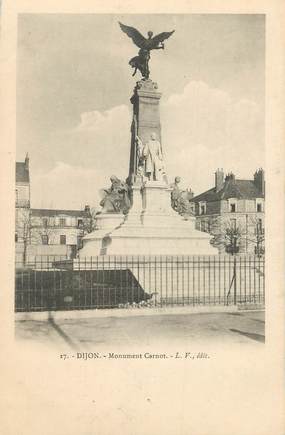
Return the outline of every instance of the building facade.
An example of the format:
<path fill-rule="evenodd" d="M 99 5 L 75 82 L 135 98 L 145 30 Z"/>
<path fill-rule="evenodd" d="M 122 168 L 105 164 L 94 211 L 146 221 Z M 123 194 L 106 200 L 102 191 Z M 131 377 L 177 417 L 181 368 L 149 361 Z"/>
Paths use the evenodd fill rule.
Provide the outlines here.
<path fill-rule="evenodd" d="M 30 183 L 29 162 L 29 158 L 27 154 L 24 162 L 16 162 L 16 174 L 15 197 L 15 241 L 16 261 L 20 260 L 25 254 L 29 240 L 29 233 L 30 211 Z"/>
<path fill-rule="evenodd" d="M 31 209 L 31 229 L 30 233 L 31 239 L 31 244 L 30 251 L 32 251 L 33 255 L 47 255 L 48 252 L 51 255 L 65 255 L 70 258 L 76 257 L 77 251 L 81 248 L 82 238 L 88 230 L 89 220 L 91 219 L 89 206 L 86 206 L 84 210 L 69 210 L 47 209 Z"/>
<path fill-rule="evenodd" d="M 213 235 L 212 244 L 218 248 L 220 254 L 228 253 L 251 254 L 255 253 L 260 255 L 264 253 L 264 241 L 265 195 L 265 179 L 263 169 L 258 169 L 255 173 L 252 180 L 246 180 L 236 179 L 235 175 L 231 173 L 225 177 L 223 170 L 219 169 L 215 173 L 215 186 L 207 191 L 194 197 L 191 201 L 194 213 L 196 217 L 196 228 L 209 233 Z"/>
<path fill-rule="evenodd" d="M 61 256 L 69 258 L 74 258 L 81 247 L 83 235 L 92 230 L 93 222 L 89 205 L 85 206 L 84 210 L 41 209 L 31 208 L 30 197 L 30 182 L 29 159 L 27 154 L 24 162 L 16 162 L 16 178 L 15 201 L 16 210 L 15 235 L 15 240 L 16 262 L 20 264 L 25 264 L 33 259 L 37 256 Z"/>

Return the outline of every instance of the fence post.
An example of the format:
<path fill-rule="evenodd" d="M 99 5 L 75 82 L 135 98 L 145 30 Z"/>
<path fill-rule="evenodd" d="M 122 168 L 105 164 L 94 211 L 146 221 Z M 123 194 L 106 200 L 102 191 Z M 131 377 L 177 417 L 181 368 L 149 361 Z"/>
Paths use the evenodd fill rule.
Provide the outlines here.
<path fill-rule="evenodd" d="M 234 273 L 233 277 L 234 281 L 234 305 L 236 305 L 237 288 L 236 275 L 236 255 L 234 255 Z"/>

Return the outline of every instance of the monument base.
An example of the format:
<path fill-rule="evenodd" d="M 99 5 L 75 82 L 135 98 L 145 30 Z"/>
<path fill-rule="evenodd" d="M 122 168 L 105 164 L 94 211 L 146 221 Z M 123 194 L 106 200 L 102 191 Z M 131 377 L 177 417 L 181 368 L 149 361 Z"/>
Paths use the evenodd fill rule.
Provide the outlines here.
<path fill-rule="evenodd" d="M 186 220 L 172 209 L 170 202 L 170 191 L 166 183 L 161 181 L 148 181 L 142 186 L 138 184 L 133 186 L 133 204 L 127 216 L 113 214 L 111 218 L 110 214 L 99 215 L 97 222 L 97 229 L 83 238 L 83 247 L 79 252 L 79 258 L 101 255 L 217 255 L 217 250 L 210 245 L 211 235 L 195 229 L 195 217 L 190 217 Z"/>

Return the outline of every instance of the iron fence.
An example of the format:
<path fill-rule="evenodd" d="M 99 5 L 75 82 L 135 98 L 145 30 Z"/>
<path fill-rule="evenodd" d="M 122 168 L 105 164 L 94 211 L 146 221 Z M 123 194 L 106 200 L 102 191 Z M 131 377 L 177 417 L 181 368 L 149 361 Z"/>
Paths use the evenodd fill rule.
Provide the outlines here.
<path fill-rule="evenodd" d="M 36 257 L 24 267 L 16 267 L 15 278 L 15 311 L 71 310 L 99 308 L 117 308 L 186 305 L 198 306 L 209 305 L 257 304 L 264 305 L 265 295 L 265 281 L 264 274 L 265 262 L 264 257 L 250 256 L 101 256 L 82 259 L 68 260 L 61 258 L 46 257 Z"/>

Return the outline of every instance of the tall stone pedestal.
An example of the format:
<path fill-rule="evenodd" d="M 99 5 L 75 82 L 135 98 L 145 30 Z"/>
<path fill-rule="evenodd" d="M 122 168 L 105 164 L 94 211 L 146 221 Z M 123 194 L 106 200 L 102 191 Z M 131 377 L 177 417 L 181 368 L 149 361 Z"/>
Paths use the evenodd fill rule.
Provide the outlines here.
<path fill-rule="evenodd" d="M 111 214 L 100 214 L 97 221 L 97 230 L 83 238 L 83 247 L 79 252 L 80 257 L 87 257 L 99 255 L 214 255 L 218 252 L 210 244 L 210 234 L 195 230 L 195 217 L 190 217 L 187 221 L 172 209 L 171 204 L 170 190 L 165 177 L 160 181 L 155 181 L 156 176 L 147 174 L 136 139 L 138 135 L 144 146 L 150 139 L 153 132 L 161 145 L 161 130 L 159 110 L 159 103 L 161 95 L 157 89 L 157 85 L 150 80 L 142 80 L 137 82 L 131 102 L 133 106 L 133 113 L 129 175 L 129 183 L 132 188 L 132 206 L 127 216 Z"/>
<path fill-rule="evenodd" d="M 129 169 L 129 180 L 131 184 L 135 183 L 140 180 L 140 176 L 138 176 L 139 166 L 139 162 L 137 152 L 136 136 L 139 136 L 142 142 L 145 143 L 150 139 L 151 133 L 155 133 L 157 140 L 161 143 L 161 130 L 159 105 L 161 94 L 158 90 L 157 84 L 149 79 L 147 80 L 142 80 L 138 81 L 135 87 L 131 102 L 133 106 L 133 116 L 131 128 L 131 143 Z"/>

